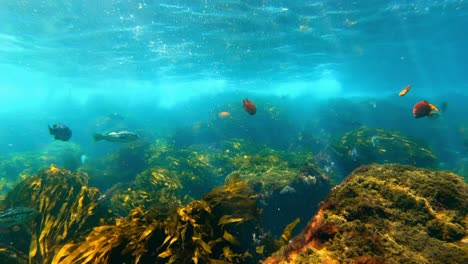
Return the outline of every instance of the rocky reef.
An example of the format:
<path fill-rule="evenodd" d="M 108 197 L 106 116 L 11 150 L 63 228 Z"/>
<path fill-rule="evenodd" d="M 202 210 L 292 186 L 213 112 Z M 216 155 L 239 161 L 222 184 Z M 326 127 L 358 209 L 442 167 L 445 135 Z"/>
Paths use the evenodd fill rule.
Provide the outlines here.
<path fill-rule="evenodd" d="M 125 183 L 131 182 L 135 180 L 135 176 L 147 168 L 146 159 L 149 150 L 150 144 L 143 140 L 138 140 L 126 144 L 122 146 L 113 153 L 102 158 L 89 160 L 79 168 L 79 171 L 88 174 L 90 185 L 100 188 L 102 191 L 112 187 L 116 182 Z"/>
<path fill-rule="evenodd" d="M 163 140 L 156 141 L 150 148 L 147 153 L 145 165 L 149 168 L 137 174 L 134 181 L 126 184 L 120 183 L 105 192 L 101 201 L 109 206 L 113 212 L 121 216 L 125 216 L 130 213 L 133 208 L 140 207 L 145 210 L 153 204 L 163 207 L 181 206 L 195 199 L 199 199 L 216 187 L 224 184 L 226 179 L 237 177 L 246 181 L 251 188 L 256 192 L 260 208 L 263 212 L 263 232 L 273 236 L 279 236 L 285 227 L 298 217 L 302 219 L 309 219 L 318 208 L 318 203 L 324 198 L 331 188 L 327 174 L 316 165 L 314 157 L 310 152 L 287 152 L 272 149 L 262 145 L 254 144 L 246 140 L 235 139 L 214 144 L 193 146 L 179 149 Z M 305 222 L 300 222 L 298 228 L 305 228 Z"/>
<path fill-rule="evenodd" d="M 321 203 L 320 209 L 300 235 L 296 237 L 286 246 L 267 259 L 264 263 L 438 263 L 468 263 L 467 229 L 468 225 L 468 187 L 460 176 L 446 171 L 433 171 L 404 165 L 391 164 L 387 165 L 369 165 L 359 167 L 339 185 L 334 188 L 325 201 Z"/>
<path fill-rule="evenodd" d="M 410 139 L 398 131 L 389 130 L 378 128 L 361 127 L 347 133 L 331 145 L 331 149 L 338 166 L 341 168 L 341 175 L 347 175 L 356 168 L 361 165 L 376 163 L 396 163 L 427 168 L 434 168 L 436 164 L 436 157 L 426 143 L 416 140 Z"/>
<path fill-rule="evenodd" d="M 0 245 L 0 262 L 11 263 L 110 263 L 123 260 L 131 263 L 254 263 L 285 243 L 297 221 L 287 227 L 282 240 L 275 241 L 272 237 L 262 232 L 261 221 L 261 210 L 257 207 L 258 196 L 246 181 L 241 181 L 239 176 L 234 175 L 228 178 L 225 184 L 208 192 L 199 200 L 188 201 L 182 198 L 182 185 L 177 176 L 169 171 L 155 168 L 139 175 L 134 185 L 130 187 L 119 184 L 115 187 L 117 191 L 108 194 L 111 200 L 100 193 L 97 188 L 88 187 L 88 175 L 79 172 L 75 173 L 53 166 L 23 180 L 8 193 L 6 199 L 2 201 L 1 209 L 10 208 L 0 213 L 0 229 L 8 232 L 2 234 Z"/>
<path fill-rule="evenodd" d="M 125 145 L 107 160 L 88 162 L 75 172 L 53 165 L 32 175 L 25 174 L 0 205 L 0 260 L 25 263 L 256 263 L 266 258 L 266 263 L 467 263 L 467 186 L 458 175 L 445 171 L 436 171 L 397 164 L 360 166 L 331 191 L 330 177 L 337 177 L 333 169 L 326 169 L 333 164 L 330 152 L 345 160 L 351 158 L 348 147 L 359 146 L 362 159 L 346 168 L 351 169 L 359 163 L 376 161 L 387 163 L 399 158 L 398 152 L 411 157 L 401 162 L 431 165 L 434 158 L 430 151 L 396 133 L 383 130 L 361 128 L 344 137 L 326 152 L 288 151 L 274 149 L 242 139 L 233 139 L 213 143 L 195 144 L 182 148 L 161 139 L 151 144 L 143 142 Z M 290 237 L 303 228 L 303 232 L 291 241 Z M 313 217 L 310 222 L 302 221 Z"/>
<path fill-rule="evenodd" d="M 259 196 L 259 205 L 263 213 L 263 227 L 265 231 L 275 235 L 280 235 L 284 227 L 298 217 L 302 219 L 309 219 L 318 208 L 319 202 L 324 199 L 331 188 L 327 174 L 318 167 L 315 163 L 314 157 L 311 153 L 303 152 L 288 153 L 267 148 L 263 148 L 253 152 L 248 152 L 247 155 L 236 155 L 232 159 L 236 169 L 226 177 L 229 178 L 238 175 L 241 179 L 246 180 Z M 301 228 L 305 227 L 305 223 L 301 223 L 297 226 Z"/>

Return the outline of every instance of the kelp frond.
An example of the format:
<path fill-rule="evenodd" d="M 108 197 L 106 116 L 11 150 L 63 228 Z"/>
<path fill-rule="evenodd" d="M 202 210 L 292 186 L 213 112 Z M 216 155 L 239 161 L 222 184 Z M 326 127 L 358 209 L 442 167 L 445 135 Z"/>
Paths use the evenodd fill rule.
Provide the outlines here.
<path fill-rule="evenodd" d="M 255 227 L 251 220 L 257 220 L 259 212 L 256 206 L 254 192 L 243 182 L 232 180 L 225 186 L 218 187 L 198 201 L 194 201 L 170 213 L 165 211 L 166 217 L 156 216 L 154 212 L 150 210 L 146 211 L 136 208 L 125 218 L 117 221 L 115 225 L 106 225 L 95 228 L 86 238 L 83 242 L 66 244 L 57 253 L 52 263 L 112 263 L 117 260 L 135 263 L 191 263 L 244 263 L 246 259 L 253 256 L 249 253 L 251 242 L 251 236 L 241 237 L 235 237 L 235 229 L 239 233 L 252 234 Z"/>

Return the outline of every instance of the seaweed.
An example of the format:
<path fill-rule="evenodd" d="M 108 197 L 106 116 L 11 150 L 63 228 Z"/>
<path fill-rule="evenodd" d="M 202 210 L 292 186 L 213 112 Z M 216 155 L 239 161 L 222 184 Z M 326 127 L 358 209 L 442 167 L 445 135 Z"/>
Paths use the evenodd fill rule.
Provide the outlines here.
<path fill-rule="evenodd" d="M 21 207 L 27 207 L 36 209 L 40 214 L 39 219 L 33 223 L 30 231 L 31 235 L 28 255 L 31 263 L 40 263 L 49 262 L 58 246 L 64 241 L 71 240 L 78 238 L 81 234 L 86 233 L 93 227 L 100 223 L 108 221 L 110 217 L 105 209 L 101 207 L 97 201 L 101 193 L 95 188 L 91 188 L 87 186 L 87 175 L 79 173 L 74 174 L 68 170 L 51 165 L 49 169 L 43 170 L 38 174 L 25 179 L 9 192 L 3 205 L 8 208 Z"/>
<path fill-rule="evenodd" d="M 164 211 L 151 209 L 144 211 L 139 207 L 134 209 L 127 217 L 118 220 L 115 225 L 104 225 L 97 227 L 82 241 L 77 243 L 71 242 L 62 246 L 51 263 L 113 263 L 117 261 L 127 261 L 133 263 L 243 263 L 252 257 L 253 247 L 251 234 L 255 230 L 259 216 L 259 211 L 256 206 L 256 196 L 246 182 L 233 178 L 224 185 L 214 189 L 200 200 L 193 201 L 186 205 L 175 210 L 168 210 Z"/>

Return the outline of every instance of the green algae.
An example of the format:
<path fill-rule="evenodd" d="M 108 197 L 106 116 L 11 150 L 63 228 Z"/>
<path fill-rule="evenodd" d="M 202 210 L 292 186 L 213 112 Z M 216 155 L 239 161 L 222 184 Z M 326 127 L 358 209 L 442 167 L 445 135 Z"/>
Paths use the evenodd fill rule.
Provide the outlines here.
<path fill-rule="evenodd" d="M 427 145 L 422 142 L 408 138 L 398 131 L 374 128 L 362 127 L 361 128 L 348 132 L 344 136 L 337 140 L 332 144 L 331 149 L 342 168 L 344 175 L 346 175 L 356 168 L 361 165 L 375 163 L 383 164 L 386 163 L 396 163 L 428 168 L 435 168 L 436 156 Z"/>

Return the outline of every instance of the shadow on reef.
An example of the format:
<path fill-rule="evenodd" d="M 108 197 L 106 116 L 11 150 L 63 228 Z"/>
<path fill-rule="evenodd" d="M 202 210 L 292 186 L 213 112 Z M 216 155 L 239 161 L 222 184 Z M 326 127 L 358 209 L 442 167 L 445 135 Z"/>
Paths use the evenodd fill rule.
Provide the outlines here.
<path fill-rule="evenodd" d="M 371 165 L 359 167 L 339 185 L 334 188 L 326 200 L 322 203 L 318 212 L 303 231 L 290 244 L 267 259 L 264 263 L 468 263 L 467 225 L 468 201 L 467 186 L 461 177 L 449 172 L 438 172 L 402 165 L 394 165 Z"/>

